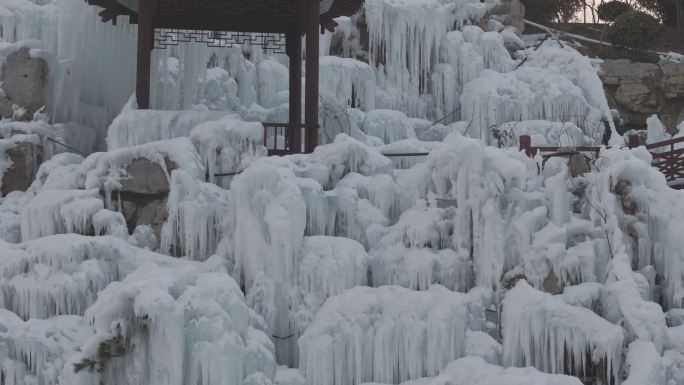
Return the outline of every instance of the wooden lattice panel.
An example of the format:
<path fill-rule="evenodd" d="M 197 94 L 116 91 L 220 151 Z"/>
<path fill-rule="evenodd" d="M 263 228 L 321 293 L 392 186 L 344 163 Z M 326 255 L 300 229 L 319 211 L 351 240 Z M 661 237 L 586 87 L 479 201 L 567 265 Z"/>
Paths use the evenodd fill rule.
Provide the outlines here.
<path fill-rule="evenodd" d="M 219 31 L 193 30 L 167 29 L 156 29 L 154 37 L 154 48 L 159 49 L 164 49 L 170 46 L 176 46 L 182 43 L 203 43 L 210 47 L 218 47 L 249 46 L 260 46 L 264 51 L 274 53 L 286 53 L 285 37 L 283 34 L 267 33 L 250 33 Z"/>
<path fill-rule="evenodd" d="M 304 10 L 305 0 L 157 0 L 157 13 L 162 16 L 172 16 L 185 15 L 189 13 L 203 13 L 236 16 L 254 15 L 278 17 L 294 21 L 301 20 L 305 14 Z"/>

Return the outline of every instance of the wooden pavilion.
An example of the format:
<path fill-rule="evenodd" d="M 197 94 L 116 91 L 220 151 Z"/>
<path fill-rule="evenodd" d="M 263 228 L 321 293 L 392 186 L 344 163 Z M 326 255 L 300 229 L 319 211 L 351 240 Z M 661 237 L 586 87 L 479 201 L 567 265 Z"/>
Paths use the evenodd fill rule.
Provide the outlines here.
<path fill-rule="evenodd" d="M 272 129 L 275 137 L 282 131 L 287 138 L 283 148 L 276 145 L 270 153 L 285 153 L 312 152 L 318 143 L 319 61 L 319 31 L 324 28 L 330 30 L 336 27 L 333 17 L 350 16 L 359 11 L 365 0 L 86 0 L 88 4 L 104 8 L 99 14 L 104 22 L 116 23 L 118 16 L 128 17 L 129 23 L 138 24 L 138 41 L 136 94 L 139 108 L 147 110 L 150 106 L 150 87 L 151 51 L 155 48 L 163 48 L 183 42 L 203 42 L 213 46 L 227 47 L 237 44 L 259 45 L 267 50 L 287 53 L 290 63 L 289 124 L 265 124 L 266 129 Z M 301 114 L 302 38 L 305 34 L 306 53 L 305 68 L 305 116 L 303 125 Z"/>

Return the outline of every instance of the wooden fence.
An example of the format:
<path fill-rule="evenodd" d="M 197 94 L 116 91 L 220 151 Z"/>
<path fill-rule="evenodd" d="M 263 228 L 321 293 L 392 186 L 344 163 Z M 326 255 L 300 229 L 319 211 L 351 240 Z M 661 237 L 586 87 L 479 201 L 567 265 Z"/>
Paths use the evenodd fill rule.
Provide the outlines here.
<path fill-rule="evenodd" d="M 684 136 L 663 141 L 645 145 L 645 148 L 652 154 L 652 165 L 664 174 L 669 185 L 673 188 L 680 189 L 684 189 Z M 564 150 L 569 150 L 580 153 L 589 153 L 595 157 L 599 156 L 602 147 L 596 146 L 565 147 L 553 146 L 533 146 L 531 142 L 531 136 L 524 135 L 519 137 L 519 149 L 523 151 L 530 157 L 545 153 L 545 159 Z M 641 146 L 639 135 L 629 135 L 626 147 L 631 148 L 635 148 Z"/>

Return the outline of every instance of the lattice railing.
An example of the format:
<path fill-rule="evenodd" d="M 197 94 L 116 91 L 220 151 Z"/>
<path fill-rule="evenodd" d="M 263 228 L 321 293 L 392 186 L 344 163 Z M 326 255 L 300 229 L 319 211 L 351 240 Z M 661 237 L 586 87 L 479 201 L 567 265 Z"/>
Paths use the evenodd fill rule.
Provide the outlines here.
<path fill-rule="evenodd" d="M 232 47 L 237 45 L 242 46 L 259 46 L 265 51 L 275 53 L 286 53 L 286 40 L 284 34 L 272 33 L 252 33 L 221 31 L 192 30 L 176 29 L 156 29 L 154 37 L 154 48 L 159 49 L 163 49 L 183 43 L 203 43 L 210 47 Z"/>

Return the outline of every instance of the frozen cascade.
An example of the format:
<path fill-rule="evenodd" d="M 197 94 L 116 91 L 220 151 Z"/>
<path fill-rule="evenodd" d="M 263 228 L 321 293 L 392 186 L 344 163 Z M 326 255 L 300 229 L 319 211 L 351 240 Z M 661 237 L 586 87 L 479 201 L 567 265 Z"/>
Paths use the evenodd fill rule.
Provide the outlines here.
<path fill-rule="evenodd" d="M 264 60 L 257 65 L 257 80 L 259 99 L 259 104 L 265 108 L 274 107 L 280 104 L 278 100 L 280 91 L 287 91 L 289 79 L 289 71 L 285 66 L 273 60 Z M 287 94 L 285 94 L 285 101 L 287 101 Z"/>
<path fill-rule="evenodd" d="M 629 365 L 629 375 L 622 385 L 637 385 L 641 384 L 664 385 L 668 383 L 662 358 L 653 344 L 649 342 L 639 340 L 633 342 L 629 345 L 626 357 L 626 364 Z"/>
<path fill-rule="evenodd" d="M 336 100 L 345 101 L 347 106 L 359 108 L 365 111 L 373 110 L 375 107 L 376 78 L 373 69 L 366 63 L 354 59 L 331 56 L 325 56 L 320 58 L 320 87 L 322 92 L 326 92 L 333 96 Z"/>
<path fill-rule="evenodd" d="M 263 145 L 264 131 L 262 124 L 255 122 L 245 122 L 233 116 L 228 116 L 219 120 L 202 123 L 193 128 L 189 135 L 190 139 L 198 150 L 207 173 L 209 182 L 214 183 L 216 180 L 215 173 L 236 173 L 244 170 L 256 159 L 267 155 L 266 149 Z"/>
<path fill-rule="evenodd" d="M 284 282 L 295 282 L 297 267 L 297 256 L 300 250 L 306 224 L 306 206 L 296 182 L 296 178 L 285 159 L 271 158 L 263 158 L 258 160 L 244 172 L 236 177 L 232 183 L 230 204 L 232 212 L 230 233 L 234 236 L 234 255 L 236 266 L 236 273 L 245 277 L 245 287 L 250 288 L 259 272 L 264 272 L 266 276 Z"/>
<path fill-rule="evenodd" d="M 567 46 L 560 48 L 547 44 L 537 51 L 527 50 L 526 54 L 528 59 L 525 65 L 512 72 L 507 73 L 485 70 L 480 77 L 467 84 L 461 96 L 461 111 L 463 120 L 470 122 L 471 128 L 469 135 L 483 138 L 488 144 L 492 141 L 489 133 L 490 127 L 498 127 L 504 123 L 528 120 L 545 120 L 557 122 L 571 122 L 580 126 L 593 143 L 600 143 L 604 130 L 604 120 L 612 124 L 612 116 L 607 110 L 607 102 L 602 89 L 597 89 L 594 83 L 601 85 L 597 71 L 586 58 Z M 614 133 L 616 138 L 621 138 L 618 134 Z"/>
<path fill-rule="evenodd" d="M 435 376 L 447 362 L 463 356 L 465 352 L 465 335 L 467 330 L 480 330 L 484 325 L 484 309 L 480 299 L 471 295 L 451 292 L 443 287 L 436 285 L 426 291 L 418 292 L 394 286 L 375 288 L 357 287 L 328 300 L 299 340 L 300 352 L 300 369 L 306 378 L 307 384 L 328 385 L 359 383 L 370 381 L 397 383 L 426 376 Z"/>
<path fill-rule="evenodd" d="M 460 27 L 470 20 L 478 20 L 484 17 L 488 10 L 494 7 L 497 2 L 484 3 L 472 0 L 459 0 L 455 2 L 446 2 L 438 0 L 372 0 L 365 3 L 367 25 L 369 29 L 369 56 L 373 67 L 377 68 L 379 87 L 386 91 L 385 100 L 377 102 L 379 107 L 400 110 L 411 116 L 423 117 L 427 115 L 428 104 L 421 96 L 426 90 L 433 64 L 437 64 L 437 58 L 444 34 L 452 30 L 455 25 Z"/>
<path fill-rule="evenodd" d="M 467 249 L 454 250 L 450 233 L 453 229 L 454 209 L 440 209 L 432 207 L 426 207 L 425 203 L 418 202 L 415 207 L 404 213 L 400 219 L 378 243 L 370 253 L 372 257 L 372 277 L 374 286 L 391 285 L 399 285 L 414 290 L 426 290 L 434 283 L 440 284 L 451 290 L 466 292 L 470 287 L 472 266 Z"/>
<path fill-rule="evenodd" d="M 83 233 L 86 228 L 86 224 L 90 222 L 90 217 L 103 207 L 103 203 L 99 198 L 99 191 L 94 189 L 90 190 L 54 190 L 46 189 L 37 194 L 20 212 L 22 240 L 26 241 L 51 235 L 69 232 Z"/>
<path fill-rule="evenodd" d="M 522 279 L 514 288 L 507 293 L 503 301 L 503 356 L 504 364 L 510 366 L 533 366 L 548 373 L 564 373 L 569 372 L 575 375 L 585 375 L 589 370 L 591 365 L 605 365 L 606 381 L 610 382 L 611 378 L 618 379 L 621 362 L 621 355 L 624 338 L 622 328 L 610 323 L 586 308 L 571 306 L 545 293 L 535 290 Z M 566 362 L 566 354 L 572 358 Z M 587 361 L 588 356 L 592 362 Z"/>
<path fill-rule="evenodd" d="M 284 158 L 260 158 L 232 182 L 229 203 L 229 212 L 226 241 L 228 245 L 227 256 L 233 263 L 232 275 L 245 289 L 248 302 L 266 321 L 272 335 L 283 337 L 291 335 L 293 326 L 290 318 L 289 307 L 292 302 L 292 289 L 296 281 L 298 272 L 298 260 L 307 223 L 306 214 L 306 205 L 289 162 Z M 278 349 L 278 362 L 292 362 L 293 357 L 289 352 L 291 344 L 286 340 L 278 340 L 286 346 Z"/>
<path fill-rule="evenodd" d="M 50 52 L 54 52 L 57 45 L 56 33 L 57 7 L 53 2 L 46 2 L 45 4 L 24 0 L 5 0 L 0 6 L 0 37 L 5 42 L 11 43 L 18 42 L 25 40 L 38 40 L 44 42 Z"/>
<path fill-rule="evenodd" d="M 63 369 L 70 356 L 91 336 L 89 329 L 81 317 L 75 316 L 62 316 L 51 318 L 46 320 L 34 319 L 24 322 L 14 314 L 4 309 L 0 309 L 0 368 L 0 376 L 5 384 L 12 385 L 57 385 Z"/>
<path fill-rule="evenodd" d="M 327 298 L 341 294 L 346 290 L 354 287 L 367 285 L 368 256 L 363 248 L 359 243 L 347 238 L 339 237 L 314 236 L 304 238 L 300 259 L 297 285 L 303 296 L 302 301 L 308 309 L 317 310 L 322 306 Z"/>
<path fill-rule="evenodd" d="M 139 145 L 157 141 L 189 135 L 193 129 L 201 123 L 212 121 L 217 121 L 227 116 L 234 115 L 224 112 L 184 111 L 141 110 L 126 108 L 114 119 L 107 132 L 107 145 L 109 150 Z"/>
<path fill-rule="evenodd" d="M 262 372 L 269 378 L 273 377 L 276 365 L 273 356 L 273 346 L 267 336 L 259 328 L 261 323 L 247 306 L 237 284 L 226 273 L 206 271 L 200 266 L 186 263 L 175 267 L 163 267 L 151 264 L 145 265 L 122 280 L 109 286 L 99 294 L 98 301 L 89 308 L 84 317 L 93 325 L 95 336 L 86 343 L 81 353 L 71 359 L 71 363 L 84 362 L 89 359 L 96 360 L 99 371 L 85 369 L 77 373 L 65 371 L 67 384 L 113 383 L 130 385 L 157 384 L 171 385 L 192 384 L 210 385 L 217 384 L 242 385 L 245 378 L 255 372 Z M 124 344 L 124 355 L 104 361 L 95 355 L 100 345 L 113 342 Z"/>
<path fill-rule="evenodd" d="M 505 47 L 502 36 L 496 32 L 485 32 L 477 26 L 464 26 L 462 31 L 452 31 L 443 36 L 439 52 L 440 65 L 436 66 L 432 78 L 432 93 L 435 97 L 436 113 L 438 117 L 448 117 L 447 122 L 457 121 L 462 112 L 459 97 L 465 85 L 480 75 L 484 69 L 490 69 L 502 73 L 512 71 L 514 67 L 514 63 Z"/>
<path fill-rule="evenodd" d="M 392 143 L 397 141 L 411 138 L 415 138 L 415 132 L 413 126 L 407 117 L 402 112 L 391 110 L 385 110 L 377 109 L 367 113 L 364 121 L 362 130 L 365 134 L 379 138 L 386 144 Z"/>
<path fill-rule="evenodd" d="M 611 322 L 622 325 L 625 332 L 625 339 L 628 344 L 635 340 L 652 341 L 659 353 L 663 352 L 667 344 L 667 326 L 664 314 L 659 304 L 650 301 L 650 284 L 642 274 L 632 272 L 627 254 L 621 253 L 614 257 L 609 266 L 609 271 L 605 287 L 601 294 L 600 302 L 603 317 Z"/>
<path fill-rule="evenodd" d="M 128 238 L 128 228 L 124 216 L 119 212 L 103 209 L 100 210 L 92 216 L 92 221 L 96 235 L 109 235 L 118 237 L 124 239 Z"/>
<path fill-rule="evenodd" d="M 329 193 L 328 196 L 331 203 L 330 217 L 326 231 L 327 234 L 332 235 L 341 236 L 353 239 L 361 243 L 367 249 L 372 248 L 382 234 L 383 228 L 389 224 L 389 221 L 378 208 L 377 208 L 367 199 L 360 197 L 357 190 L 343 186 L 339 186 Z"/>
<path fill-rule="evenodd" d="M 506 258 L 504 238 L 498 235 L 504 232 L 505 216 L 501 214 L 509 212 L 514 203 L 501 199 L 514 189 L 519 188 L 527 181 L 527 159 L 519 153 L 515 152 L 498 151 L 490 147 L 484 147 L 481 142 L 466 138 L 455 133 L 446 138 L 443 145 L 433 150 L 427 158 L 429 191 L 434 191 L 437 197 L 454 200 L 457 204 L 452 226 L 454 237 L 452 247 L 456 250 L 469 250 L 472 257 L 475 285 L 494 289 L 498 287 L 506 262 Z"/>
<path fill-rule="evenodd" d="M 511 367 L 505 368 L 489 363 L 480 357 L 465 357 L 452 362 L 440 371 L 440 376 L 420 379 L 403 383 L 402 385 L 449 385 L 453 384 L 482 385 L 576 385 L 582 384 L 578 379 L 570 376 L 557 374 L 549 374 L 541 372 L 532 367 L 520 368 Z M 363 385 L 382 385 L 376 383 Z"/>
<path fill-rule="evenodd" d="M 161 261 L 154 254 L 133 248 L 122 240 L 109 237 L 84 237 L 76 235 L 58 235 L 43 238 L 17 245 L 0 244 L 0 249 L 4 258 L 0 262 L 0 307 L 13 311 L 24 319 L 35 318 L 42 319 L 65 314 L 80 315 L 97 299 L 97 293 L 110 283 L 120 279 L 144 263 Z"/>
<path fill-rule="evenodd" d="M 389 174 L 392 167 L 392 162 L 380 154 L 376 150 L 345 134 L 339 134 L 333 144 L 317 147 L 311 155 L 289 157 L 297 166 L 297 176 L 304 178 L 310 178 L 320 183 L 326 191 L 334 189 L 337 183 L 347 174 L 353 172 L 368 176 L 380 174 Z"/>
<path fill-rule="evenodd" d="M 160 250 L 171 255 L 182 255 L 194 260 L 204 260 L 214 253 L 224 231 L 222 219 L 228 211 L 228 192 L 210 183 L 204 183 L 193 178 L 181 170 L 174 170 L 171 176 L 169 197 L 167 204 L 169 217 L 162 229 Z"/>

